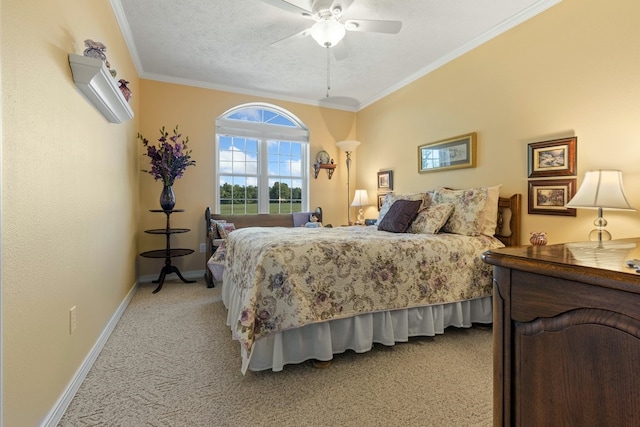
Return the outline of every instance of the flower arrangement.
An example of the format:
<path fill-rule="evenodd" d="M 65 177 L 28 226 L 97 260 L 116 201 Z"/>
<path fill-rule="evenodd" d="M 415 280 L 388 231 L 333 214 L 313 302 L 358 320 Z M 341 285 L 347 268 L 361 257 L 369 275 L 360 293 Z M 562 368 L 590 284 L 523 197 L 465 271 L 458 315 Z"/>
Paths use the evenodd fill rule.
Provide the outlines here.
<path fill-rule="evenodd" d="M 147 151 L 144 155 L 150 157 L 151 169 L 141 171 L 151 174 L 155 180 L 162 180 L 164 187 L 172 186 L 175 180 L 183 176 L 185 169 L 189 166 L 195 166 L 196 161 L 191 159 L 191 150 L 187 150 L 188 137 L 181 141 L 182 134 L 178 134 L 178 126 L 176 126 L 171 137 L 164 126 L 160 129 L 161 136 L 158 140 L 160 143 L 158 147 L 149 144 L 148 140 L 138 133 L 137 138 L 142 140 L 142 142 Z"/>

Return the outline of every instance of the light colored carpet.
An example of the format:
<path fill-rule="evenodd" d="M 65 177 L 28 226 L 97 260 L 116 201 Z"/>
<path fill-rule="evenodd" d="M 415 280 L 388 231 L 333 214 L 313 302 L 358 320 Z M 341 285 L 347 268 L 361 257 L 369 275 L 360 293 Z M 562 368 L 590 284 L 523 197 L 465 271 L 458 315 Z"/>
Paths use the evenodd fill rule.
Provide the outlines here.
<path fill-rule="evenodd" d="M 59 424 L 63 426 L 424 426 L 490 426 L 492 421 L 492 333 L 490 329 L 448 329 L 444 335 L 433 338 L 418 338 L 392 347 L 376 346 L 372 351 L 362 354 L 350 352 L 336 356 L 330 369 L 314 369 L 310 362 L 286 367 L 282 372 L 249 372 L 244 377 L 240 372 L 239 345 L 233 340 L 226 324 L 226 310 L 220 299 L 220 287 L 210 289 L 200 280 L 192 285 L 170 280 L 157 295 L 151 293 L 155 286 L 149 283 L 141 285 Z"/>

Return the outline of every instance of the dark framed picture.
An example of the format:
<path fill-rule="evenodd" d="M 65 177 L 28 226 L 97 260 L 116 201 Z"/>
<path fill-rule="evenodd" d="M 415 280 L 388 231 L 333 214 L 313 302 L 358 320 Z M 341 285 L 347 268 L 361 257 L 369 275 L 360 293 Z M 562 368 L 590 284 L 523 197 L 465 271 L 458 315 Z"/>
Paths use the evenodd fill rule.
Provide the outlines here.
<path fill-rule="evenodd" d="M 379 193 L 378 196 L 378 201 L 377 205 L 378 207 L 378 211 L 380 211 L 385 199 L 386 195 L 390 193 Z"/>
<path fill-rule="evenodd" d="M 571 199 L 575 195 L 576 179 L 559 179 L 557 180 L 545 180 L 529 181 L 528 198 L 528 214 L 535 214 L 576 216 L 576 208 L 568 208 L 565 206 Z"/>
<path fill-rule="evenodd" d="M 576 153 L 577 137 L 566 138 L 528 144 L 528 178 L 560 176 L 568 176 L 576 174 Z"/>
<path fill-rule="evenodd" d="M 418 146 L 418 172 L 422 173 L 443 170 L 476 167 L 476 142 L 477 136 L 475 132 Z"/>
<path fill-rule="evenodd" d="M 387 171 L 382 171 L 377 173 L 378 181 L 377 187 L 379 191 L 389 191 L 393 190 L 393 171 L 389 170 Z"/>

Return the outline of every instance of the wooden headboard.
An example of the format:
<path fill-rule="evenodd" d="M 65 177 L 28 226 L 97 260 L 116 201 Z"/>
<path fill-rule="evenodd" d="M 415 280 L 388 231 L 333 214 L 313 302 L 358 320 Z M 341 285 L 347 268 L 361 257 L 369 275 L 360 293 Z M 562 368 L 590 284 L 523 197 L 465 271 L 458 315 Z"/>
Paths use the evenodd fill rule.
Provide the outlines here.
<path fill-rule="evenodd" d="M 521 194 L 515 194 L 508 198 L 502 197 L 499 198 L 498 207 L 498 220 L 495 237 L 499 239 L 506 246 L 516 246 L 520 245 L 521 226 Z"/>

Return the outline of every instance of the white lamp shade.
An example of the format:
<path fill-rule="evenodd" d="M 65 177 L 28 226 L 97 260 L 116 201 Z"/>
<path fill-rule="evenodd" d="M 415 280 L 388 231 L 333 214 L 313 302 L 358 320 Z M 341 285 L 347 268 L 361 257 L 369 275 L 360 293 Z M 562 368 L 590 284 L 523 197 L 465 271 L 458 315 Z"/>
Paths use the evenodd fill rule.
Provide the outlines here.
<path fill-rule="evenodd" d="M 345 27 L 334 19 L 322 19 L 315 23 L 311 28 L 311 36 L 321 47 L 330 47 L 334 46 L 342 40 L 345 35 Z"/>
<path fill-rule="evenodd" d="M 340 141 L 335 144 L 342 150 L 346 152 L 351 152 L 360 145 L 360 142 L 355 140 L 343 140 L 345 141 Z"/>
<path fill-rule="evenodd" d="M 598 170 L 596 171 L 589 171 L 585 173 L 584 179 L 578 191 L 565 207 L 574 208 L 599 208 L 629 210 L 635 210 L 629 203 L 623 190 L 622 175 L 621 171 L 615 170 Z"/>
<path fill-rule="evenodd" d="M 367 191 L 362 189 L 360 189 L 355 191 L 355 193 L 353 201 L 351 205 L 351 206 L 355 207 L 366 206 L 370 205 L 370 203 L 368 197 Z"/>

